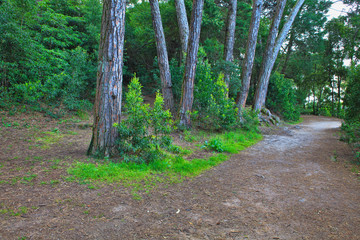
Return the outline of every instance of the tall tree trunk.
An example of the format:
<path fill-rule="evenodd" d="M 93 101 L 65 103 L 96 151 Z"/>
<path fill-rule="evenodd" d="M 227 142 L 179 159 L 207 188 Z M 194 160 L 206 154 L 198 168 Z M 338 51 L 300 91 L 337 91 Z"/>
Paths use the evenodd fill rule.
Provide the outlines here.
<path fill-rule="evenodd" d="M 204 2 L 204 0 L 193 0 L 193 7 L 191 21 L 189 40 L 186 59 L 184 74 L 182 89 L 182 95 L 180 103 L 180 112 L 179 110 L 180 118 L 180 126 L 190 127 L 191 125 L 190 114 L 192 109 L 193 99 L 194 82 L 196 70 L 197 60 L 197 56 L 199 45 L 202 17 Z"/>
<path fill-rule="evenodd" d="M 183 57 L 187 51 L 189 35 L 189 27 L 184 0 L 175 0 L 175 3 L 177 18 L 178 25 L 180 38 L 181 42 L 182 52 Z"/>
<path fill-rule="evenodd" d="M 227 62 L 231 63 L 233 60 L 233 51 L 235 40 L 236 17 L 237 11 L 237 0 L 230 0 L 229 5 L 228 15 L 226 31 L 225 47 L 224 52 L 224 60 Z M 224 79 L 227 86 L 229 89 L 230 77 L 229 70 L 225 69 Z"/>
<path fill-rule="evenodd" d="M 122 87 L 122 75 L 123 53 L 125 26 L 125 18 L 126 0 L 105 0 L 103 6 L 101 36 L 99 50 L 99 61 L 97 77 L 97 86 L 94 110 L 94 117 L 93 134 L 90 145 L 88 150 L 88 154 L 92 154 L 99 153 L 108 156 L 112 155 L 114 151 L 115 142 L 118 136 L 118 131 L 113 125 L 120 122 L 121 115 Z"/>
<path fill-rule="evenodd" d="M 315 101 L 316 97 L 315 93 L 315 89 L 313 89 L 313 114 L 315 115 L 316 114 Z"/>
<path fill-rule="evenodd" d="M 253 3 L 252 17 L 251 20 L 249 31 L 246 50 L 245 57 L 243 64 L 241 79 L 242 83 L 240 92 L 237 93 L 236 103 L 238 107 L 240 114 L 241 108 L 245 107 L 246 101 L 248 96 L 252 71 L 255 55 L 256 45 L 260 22 L 261 13 L 263 4 L 263 0 L 255 0 Z"/>
<path fill-rule="evenodd" d="M 270 43 L 270 48 L 266 50 L 262 65 L 262 69 L 260 72 L 259 82 L 258 86 L 256 90 L 255 97 L 254 109 L 257 111 L 261 109 L 261 108 L 265 103 L 268 85 L 272 69 L 275 63 L 275 61 L 280 50 L 281 46 L 285 39 L 299 11 L 305 0 L 298 0 L 291 12 L 279 35 L 276 39 L 276 41 L 274 45 L 271 38 Z M 279 0 L 277 9 L 273 23 L 275 22 L 277 26 L 272 26 L 270 35 L 273 35 L 272 30 L 276 31 L 275 36 L 277 33 L 281 17 L 278 20 L 278 15 L 282 15 L 283 9 L 286 3 L 286 0 Z"/>
<path fill-rule="evenodd" d="M 280 23 L 286 3 L 286 0 L 278 0 L 277 3 L 276 9 L 270 30 L 263 58 L 259 76 L 259 82 L 256 89 L 253 108 L 256 110 L 260 110 L 263 104 L 262 101 L 264 99 L 267 92 L 267 76 L 270 76 L 271 70 L 270 68 L 272 55 L 273 53 L 277 35 L 279 30 Z"/>
<path fill-rule="evenodd" d="M 331 94 L 331 103 L 332 101 L 331 108 L 331 115 L 334 116 L 335 114 L 335 104 L 334 106 L 335 102 L 335 98 L 334 87 L 334 80 L 331 79 L 330 82 L 332 91 Z"/>
<path fill-rule="evenodd" d="M 151 11 L 154 31 L 155 35 L 157 50 L 158 62 L 160 71 L 160 75 L 162 86 L 162 91 L 164 102 L 165 109 L 169 109 L 173 116 L 175 115 L 174 101 L 173 96 L 172 88 L 171 75 L 170 71 L 167 51 L 165 37 L 163 29 L 161 17 L 158 0 L 150 0 Z"/>

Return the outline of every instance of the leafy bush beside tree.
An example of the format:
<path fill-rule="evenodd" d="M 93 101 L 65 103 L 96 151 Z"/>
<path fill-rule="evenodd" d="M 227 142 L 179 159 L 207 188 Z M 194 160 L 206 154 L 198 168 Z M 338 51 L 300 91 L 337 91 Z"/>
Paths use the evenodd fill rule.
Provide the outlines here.
<path fill-rule="evenodd" d="M 149 104 L 144 104 L 144 100 L 141 94 L 141 85 L 138 78 L 134 77 L 129 85 L 128 91 L 126 94 L 126 101 L 125 106 L 127 117 L 121 121 L 120 125 L 116 125 L 119 131 L 118 146 L 119 154 L 123 157 L 125 162 L 150 163 L 162 158 L 163 154 L 162 150 L 167 148 L 171 145 L 172 141 L 168 134 L 171 132 L 172 126 L 171 114 L 168 110 L 164 111 L 164 102 L 161 94 L 157 92 L 153 109 L 150 108 Z"/>
<path fill-rule="evenodd" d="M 300 118 L 300 113 L 299 108 L 297 103 L 296 90 L 294 82 L 290 79 L 286 79 L 281 73 L 275 72 L 271 77 L 269 82 L 268 93 L 266 101 L 266 106 L 273 111 L 282 116 L 285 120 L 296 121 Z"/>

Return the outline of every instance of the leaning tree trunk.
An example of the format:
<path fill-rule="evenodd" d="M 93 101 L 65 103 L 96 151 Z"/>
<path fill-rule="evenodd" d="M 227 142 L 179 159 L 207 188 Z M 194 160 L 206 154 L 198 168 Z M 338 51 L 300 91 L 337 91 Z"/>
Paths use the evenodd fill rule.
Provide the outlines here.
<path fill-rule="evenodd" d="M 270 76 L 271 70 L 270 68 L 272 56 L 279 28 L 280 23 L 286 3 L 286 0 L 278 0 L 277 3 L 276 9 L 270 30 L 264 54 L 260 71 L 259 80 L 255 94 L 254 104 L 253 108 L 258 111 L 263 105 L 262 101 L 267 92 L 267 76 Z"/>
<path fill-rule="evenodd" d="M 182 95 L 180 103 L 180 112 L 179 110 L 180 118 L 180 126 L 190 127 L 191 125 L 190 115 L 192 108 L 193 100 L 194 82 L 196 70 L 197 60 L 197 56 L 199 45 L 201 26 L 203 8 L 204 4 L 204 0 L 193 0 L 193 7 L 191 21 L 189 40 L 186 59 L 184 75 L 182 89 Z"/>
<path fill-rule="evenodd" d="M 263 4 L 263 0 L 254 0 L 253 5 L 252 16 L 249 31 L 247 45 L 244 62 L 243 61 L 243 66 L 241 80 L 242 81 L 241 88 L 237 95 L 236 103 L 238 107 L 240 114 L 241 112 L 241 108 L 244 108 L 245 106 L 249 90 L 252 71 L 255 55 L 256 45 L 260 22 L 262 8 Z"/>
<path fill-rule="evenodd" d="M 187 51 L 189 34 L 189 27 L 184 0 L 175 0 L 175 2 L 176 12 L 178 25 L 180 38 L 181 42 L 182 53 L 183 57 Z"/>
<path fill-rule="evenodd" d="M 256 91 L 255 98 L 254 109 L 258 112 L 265 103 L 266 97 L 270 76 L 278 54 L 280 50 L 281 46 L 285 39 L 298 13 L 305 0 L 298 0 L 296 4 L 291 11 L 291 12 L 278 37 L 277 38 L 273 48 L 268 52 L 266 52 L 266 57 L 263 61 L 262 69 L 260 72 L 260 81 L 258 87 Z M 286 0 L 279 0 L 282 2 L 286 2 Z"/>
<path fill-rule="evenodd" d="M 158 62 L 160 71 L 160 75 L 162 87 L 162 91 L 164 102 L 165 109 L 168 109 L 174 116 L 175 112 L 173 95 L 172 88 L 171 76 L 168 59 L 165 37 L 162 24 L 161 17 L 158 0 L 150 0 L 151 11 L 154 31 L 155 35 L 157 50 Z"/>
<path fill-rule="evenodd" d="M 235 40 L 236 17 L 237 11 L 237 0 L 230 0 L 229 5 L 228 15 L 226 31 L 225 47 L 224 52 L 224 60 L 227 62 L 231 63 L 233 60 L 233 51 Z M 225 69 L 224 79 L 227 86 L 229 89 L 230 78 L 230 74 L 228 69 Z"/>
<path fill-rule="evenodd" d="M 105 0 L 103 6 L 101 35 L 99 51 L 96 95 L 94 109 L 94 115 L 93 136 L 88 150 L 88 154 L 93 154 L 97 153 L 109 156 L 113 154 L 116 140 L 118 136 L 118 130 L 112 125 L 120 123 L 121 112 L 122 88 L 122 75 L 123 53 L 125 26 L 125 18 L 126 0 Z"/>

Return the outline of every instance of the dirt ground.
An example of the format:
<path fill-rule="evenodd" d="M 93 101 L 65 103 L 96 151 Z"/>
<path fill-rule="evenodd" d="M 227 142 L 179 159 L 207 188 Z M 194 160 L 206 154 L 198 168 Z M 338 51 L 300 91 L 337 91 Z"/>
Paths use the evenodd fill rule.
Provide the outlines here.
<path fill-rule="evenodd" d="M 86 159 L 85 153 L 92 133 L 86 121 L 81 122 L 73 121 L 61 122 L 44 118 L 40 116 L 17 116 L 8 117 L 3 111 L 0 135 L 0 239 L 193 239 L 348 239 L 360 239 L 360 187 L 359 176 L 351 171 L 352 165 L 348 163 L 352 156 L 351 149 L 344 143 L 339 141 L 339 133 L 340 120 L 332 118 L 305 116 L 302 124 L 275 131 L 267 131 L 264 140 L 237 155 L 232 155 L 231 159 L 195 178 L 169 186 L 165 184 L 146 194 L 141 194 L 141 200 L 135 200 L 129 189 L 113 184 L 109 185 L 105 184 L 92 188 L 85 184 L 67 181 L 67 168 L 73 159 Z"/>

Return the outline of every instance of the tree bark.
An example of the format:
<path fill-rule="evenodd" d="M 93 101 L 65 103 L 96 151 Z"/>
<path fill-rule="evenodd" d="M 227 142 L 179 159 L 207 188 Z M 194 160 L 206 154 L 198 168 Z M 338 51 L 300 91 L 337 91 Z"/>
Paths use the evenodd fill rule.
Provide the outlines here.
<path fill-rule="evenodd" d="M 162 92 L 164 100 L 164 105 L 165 109 L 170 110 L 170 111 L 174 117 L 175 112 L 173 95 L 172 88 L 171 75 L 169 66 L 168 55 L 166 45 L 165 37 L 163 28 L 162 23 L 158 0 L 150 0 L 151 11 L 154 31 L 155 33 L 156 44 L 157 50 L 158 62 L 162 87 Z"/>
<path fill-rule="evenodd" d="M 203 8 L 204 4 L 204 0 L 193 0 L 193 9 L 192 13 L 190 30 L 189 41 L 186 58 L 183 82 L 182 89 L 182 95 L 180 103 L 180 112 L 179 110 L 180 118 L 180 126 L 190 127 L 191 125 L 190 115 L 192 110 L 193 98 L 194 82 L 196 70 L 197 60 L 197 56 L 199 45 Z"/>
<path fill-rule="evenodd" d="M 276 42 L 272 42 L 272 36 L 271 36 L 269 49 L 265 53 L 260 73 L 259 82 L 258 86 L 256 90 L 255 97 L 254 110 L 259 111 L 265 103 L 268 85 L 272 69 L 282 44 L 284 41 L 299 11 L 305 0 L 298 0 L 292 10 L 278 37 L 276 38 Z M 286 0 L 279 0 L 278 6 L 272 26 L 270 35 L 277 34 L 280 21 L 282 13 L 283 13 L 283 9 L 286 3 Z"/>
<path fill-rule="evenodd" d="M 342 78 L 341 80 L 341 76 L 339 73 L 337 86 L 338 90 L 338 110 L 337 108 L 338 113 L 338 117 L 340 117 L 341 111 L 341 84 Z"/>
<path fill-rule="evenodd" d="M 277 35 L 279 30 L 279 27 L 283 12 L 286 4 L 286 0 L 278 0 L 277 3 L 276 9 L 270 30 L 263 58 L 259 76 L 259 82 L 256 89 L 253 108 L 257 111 L 259 111 L 263 105 L 263 100 L 267 92 L 267 76 L 270 76 L 271 72 L 270 66 L 271 64 L 271 60 L 274 49 L 275 44 Z"/>
<path fill-rule="evenodd" d="M 228 15 L 226 31 L 225 47 L 224 52 L 224 60 L 227 62 L 231 63 L 233 60 L 233 51 L 235 40 L 236 17 L 237 11 L 237 0 L 230 0 L 229 5 Z M 230 79 L 230 75 L 228 69 L 225 69 L 224 79 L 227 86 L 229 88 Z"/>
<path fill-rule="evenodd" d="M 255 55 L 256 46 L 261 16 L 261 13 L 263 4 L 263 0 L 254 0 L 253 5 L 252 16 L 250 25 L 246 50 L 245 57 L 243 64 L 241 79 L 242 83 L 240 92 L 237 93 L 236 103 L 238 107 L 240 113 L 242 108 L 244 108 L 247 100 L 249 90 L 252 71 Z"/>
<path fill-rule="evenodd" d="M 189 27 L 184 0 L 175 0 L 175 4 L 177 17 L 179 32 L 181 42 L 182 52 L 183 57 L 187 51 L 189 35 Z"/>
<path fill-rule="evenodd" d="M 103 6 L 101 36 L 99 50 L 99 61 L 97 77 L 97 86 L 94 110 L 94 117 L 93 134 L 90 145 L 88 150 L 88 154 L 101 154 L 108 156 L 115 154 L 115 142 L 118 136 L 118 131 L 113 125 L 116 123 L 120 123 L 121 113 L 122 89 L 122 75 L 123 53 L 125 26 L 125 18 L 126 0 L 105 0 Z"/>

